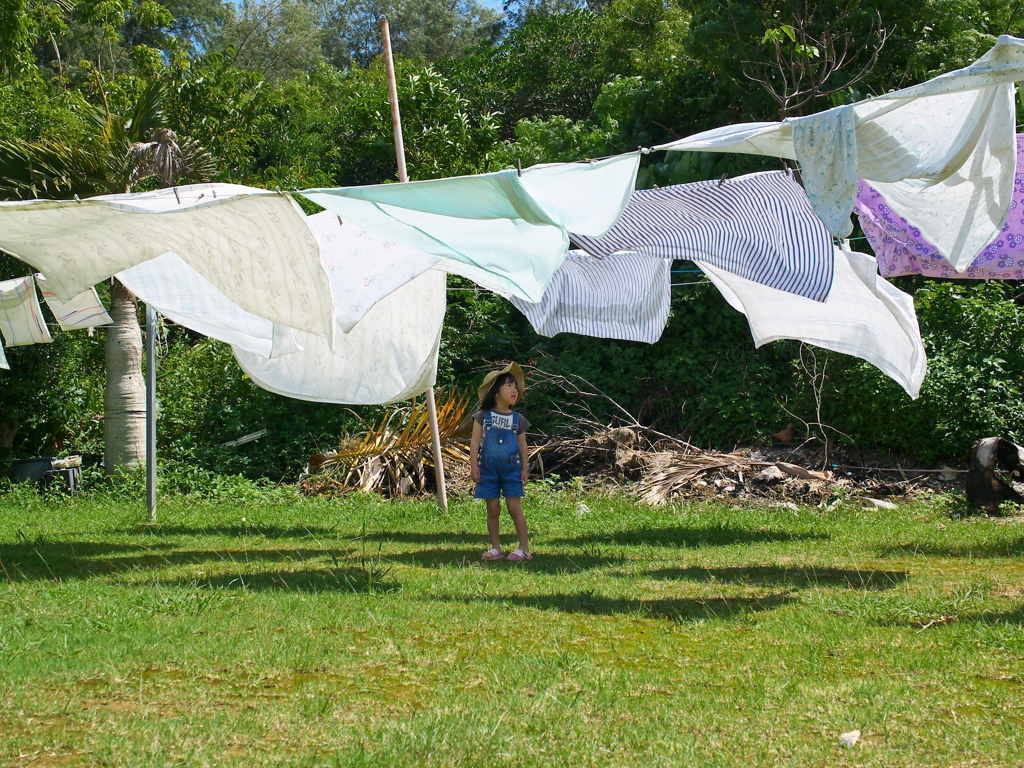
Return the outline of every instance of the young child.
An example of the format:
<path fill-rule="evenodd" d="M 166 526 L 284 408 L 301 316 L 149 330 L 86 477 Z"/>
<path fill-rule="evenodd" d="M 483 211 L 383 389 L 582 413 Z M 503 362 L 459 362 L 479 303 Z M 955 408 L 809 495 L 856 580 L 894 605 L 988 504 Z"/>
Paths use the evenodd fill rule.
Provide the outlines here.
<path fill-rule="evenodd" d="M 529 549 L 527 522 L 522 509 L 523 484 L 528 481 L 528 457 L 526 437 L 529 421 L 513 409 L 524 393 L 524 375 L 520 366 L 514 361 L 503 369 L 489 372 L 478 391 L 481 407 L 474 417 L 470 454 L 472 477 L 477 484 L 475 498 L 486 500 L 487 526 L 492 548 L 482 554 L 485 561 L 502 559 L 499 532 L 501 498 L 504 494 L 507 509 L 514 522 L 520 547 L 508 555 L 509 560 L 517 561 L 533 559 Z"/>

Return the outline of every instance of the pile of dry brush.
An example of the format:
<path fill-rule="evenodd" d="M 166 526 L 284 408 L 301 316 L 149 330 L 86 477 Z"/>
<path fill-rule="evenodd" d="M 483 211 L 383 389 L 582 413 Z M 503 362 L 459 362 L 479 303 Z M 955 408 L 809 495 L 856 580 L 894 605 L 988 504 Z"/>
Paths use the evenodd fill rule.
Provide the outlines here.
<path fill-rule="evenodd" d="M 962 470 L 946 468 L 939 470 L 897 466 L 865 467 L 858 453 L 852 462 L 840 463 L 851 458 L 834 449 L 815 449 L 814 442 L 737 450 L 730 453 L 704 452 L 685 441 L 641 425 L 630 413 L 580 377 L 553 374 L 529 368 L 530 389 L 558 391 L 551 413 L 568 425 L 560 436 L 531 437 L 530 459 L 531 477 L 585 478 L 590 484 L 626 486 L 640 501 L 657 505 L 679 498 L 690 499 L 713 498 L 780 503 L 824 504 L 837 497 L 860 499 L 865 506 L 885 506 L 884 497 L 905 496 L 923 490 L 946 489 L 962 482 Z M 434 464 L 426 401 L 416 400 L 409 406 L 396 408 L 358 434 L 344 437 L 335 451 L 312 456 L 301 485 L 310 495 L 331 495 L 357 489 L 395 496 L 423 493 L 433 489 Z M 468 395 L 440 389 L 437 394 L 437 412 L 447 486 L 455 494 L 471 490 L 468 462 L 471 415 L 477 403 Z M 608 425 L 607 412 L 612 411 L 614 425 Z"/>

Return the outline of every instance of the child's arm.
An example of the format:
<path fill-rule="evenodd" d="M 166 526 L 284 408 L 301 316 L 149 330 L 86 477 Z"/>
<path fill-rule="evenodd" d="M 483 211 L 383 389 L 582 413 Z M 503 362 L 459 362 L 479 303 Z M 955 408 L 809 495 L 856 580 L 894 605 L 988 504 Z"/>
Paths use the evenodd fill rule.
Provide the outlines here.
<path fill-rule="evenodd" d="M 528 481 L 528 451 L 525 432 L 517 435 L 522 468 L 521 479 L 524 484 Z"/>
<path fill-rule="evenodd" d="M 474 419 L 471 439 L 470 452 L 471 476 L 474 482 L 479 482 L 480 478 L 480 472 L 478 462 L 478 456 L 482 430 L 481 424 Z"/>

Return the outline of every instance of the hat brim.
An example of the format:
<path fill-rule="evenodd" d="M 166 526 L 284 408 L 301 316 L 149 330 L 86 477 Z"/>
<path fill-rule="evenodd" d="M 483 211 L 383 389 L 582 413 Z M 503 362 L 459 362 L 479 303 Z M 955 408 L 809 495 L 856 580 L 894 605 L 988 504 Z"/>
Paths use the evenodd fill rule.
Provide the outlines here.
<path fill-rule="evenodd" d="M 521 397 L 525 390 L 525 375 L 520 365 L 515 362 L 511 362 L 505 368 L 489 372 L 485 377 L 483 382 L 478 391 L 478 396 L 481 404 L 495 379 L 505 374 L 511 373 L 515 379 Z"/>

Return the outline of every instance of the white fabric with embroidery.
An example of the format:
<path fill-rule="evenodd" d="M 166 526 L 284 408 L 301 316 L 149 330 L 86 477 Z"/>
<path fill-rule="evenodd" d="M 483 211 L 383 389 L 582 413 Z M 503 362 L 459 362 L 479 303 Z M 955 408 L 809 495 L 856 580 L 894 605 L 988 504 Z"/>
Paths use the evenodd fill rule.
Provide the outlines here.
<path fill-rule="evenodd" d="M 300 208 L 288 195 L 234 185 L 206 184 L 139 194 L 102 196 L 79 201 L 36 201 L 0 203 L 0 248 L 30 264 L 46 276 L 48 289 L 61 301 L 69 301 L 102 280 L 164 253 L 174 252 L 239 307 L 260 317 L 325 337 L 335 332 L 330 287 L 315 239 Z"/>

